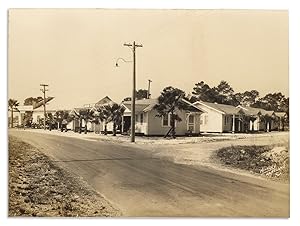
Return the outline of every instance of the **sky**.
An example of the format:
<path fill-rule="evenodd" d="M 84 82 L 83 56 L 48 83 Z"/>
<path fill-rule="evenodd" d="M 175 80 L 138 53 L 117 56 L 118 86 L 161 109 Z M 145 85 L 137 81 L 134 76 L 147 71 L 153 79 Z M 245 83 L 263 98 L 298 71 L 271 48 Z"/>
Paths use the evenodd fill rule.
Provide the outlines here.
<path fill-rule="evenodd" d="M 283 10 L 274 11 L 268 10 L 123 10 L 101 9 L 10 9 L 8 16 L 8 97 L 16 99 L 23 105 L 24 98 L 42 96 L 39 84 L 44 83 L 49 84 L 47 95 L 55 97 L 55 101 L 50 102 L 53 108 L 68 109 L 90 103 L 95 103 L 107 95 L 116 102 L 120 102 L 126 97 L 131 96 L 132 84 L 132 63 L 119 62 L 120 67 L 115 67 L 116 60 L 121 57 L 129 61 L 132 60 L 132 50 L 122 44 L 135 41 L 144 46 L 136 49 L 137 89 L 148 89 L 148 79 L 152 79 L 151 92 L 153 98 L 158 96 L 163 88 L 170 85 L 184 90 L 187 94 L 192 92 L 195 83 L 203 81 L 214 87 L 222 80 L 227 81 L 237 93 L 255 89 L 259 91 L 262 98 L 266 93 L 280 92 L 289 97 L 288 26 L 288 12 Z"/>

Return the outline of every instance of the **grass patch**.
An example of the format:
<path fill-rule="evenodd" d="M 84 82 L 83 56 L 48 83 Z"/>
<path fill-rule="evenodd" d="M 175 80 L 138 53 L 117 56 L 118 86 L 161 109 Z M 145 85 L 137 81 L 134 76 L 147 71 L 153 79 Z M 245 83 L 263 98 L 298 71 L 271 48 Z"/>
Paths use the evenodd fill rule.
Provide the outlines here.
<path fill-rule="evenodd" d="M 217 158 L 224 164 L 232 167 L 248 171 L 266 176 L 272 178 L 277 178 L 285 180 L 289 180 L 289 149 L 287 144 L 283 144 L 282 146 L 258 146 L 254 145 L 248 146 L 234 146 L 223 148 L 218 150 L 216 154 Z"/>

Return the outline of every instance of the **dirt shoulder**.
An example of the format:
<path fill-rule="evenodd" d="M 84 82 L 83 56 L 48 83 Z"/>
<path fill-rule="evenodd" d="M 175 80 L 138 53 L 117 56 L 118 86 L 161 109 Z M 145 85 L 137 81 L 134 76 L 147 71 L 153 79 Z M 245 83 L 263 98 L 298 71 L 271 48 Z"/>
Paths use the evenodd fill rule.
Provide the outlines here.
<path fill-rule="evenodd" d="M 171 145 L 161 145 L 157 144 L 149 145 L 143 145 L 143 148 L 151 152 L 155 157 L 164 158 L 179 164 L 192 165 L 195 167 L 199 166 L 203 167 L 212 168 L 219 170 L 241 175 L 253 177 L 261 177 L 265 179 L 274 179 L 281 182 L 288 182 L 289 175 L 284 172 L 282 174 L 276 170 L 280 168 L 280 163 L 271 164 L 263 168 L 261 173 L 254 169 L 250 170 L 242 167 L 235 167 L 231 164 L 225 164 L 226 160 L 223 161 L 217 156 L 218 150 L 238 146 L 254 146 L 284 147 L 286 151 L 277 153 L 275 148 L 275 155 L 279 155 L 284 154 L 283 159 L 289 156 L 289 133 L 276 133 L 272 133 L 259 135 L 248 136 L 242 139 L 222 140 L 216 140 L 212 142 L 206 141 L 199 143 L 191 143 Z M 272 153 L 261 158 L 256 158 L 260 160 L 265 159 L 256 165 L 262 165 L 263 161 L 270 163 Z M 288 169 L 288 163 L 286 166 L 284 170 Z M 280 174 L 280 177 L 277 177 L 276 174 Z M 232 156 L 234 160 L 234 155 L 232 155 Z M 281 178 L 285 178 L 282 181 Z M 287 160 L 284 164 L 289 161 Z"/>
<path fill-rule="evenodd" d="M 287 183 L 289 182 L 289 148 L 287 144 L 278 144 L 276 145 L 270 145 L 258 146 L 254 145 L 242 146 L 234 146 L 222 148 L 216 151 L 214 155 L 210 157 L 224 166 L 244 170 L 257 175 L 270 179 Z"/>
<path fill-rule="evenodd" d="M 68 172 L 60 168 L 56 165 L 45 155 L 30 145 L 13 136 L 9 136 L 9 216 L 41 216 L 50 217 L 54 216 L 73 217 L 77 216 L 82 217 L 89 216 L 104 217 L 121 216 L 120 211 L 116 209 L 98 193 L 89 186 L 80 178 L 76 178 Z"/>

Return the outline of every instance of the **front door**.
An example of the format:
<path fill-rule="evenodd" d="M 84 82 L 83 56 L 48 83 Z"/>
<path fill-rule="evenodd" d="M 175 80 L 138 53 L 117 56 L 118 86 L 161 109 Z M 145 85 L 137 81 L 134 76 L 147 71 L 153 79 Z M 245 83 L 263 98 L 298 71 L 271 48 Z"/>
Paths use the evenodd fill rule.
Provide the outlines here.
<path fill-rule="evenodd" d="M 195 133 L 195 115 L 193 114 L 189 114 L 187 118 L 187 131 L 191 133 Z"/>

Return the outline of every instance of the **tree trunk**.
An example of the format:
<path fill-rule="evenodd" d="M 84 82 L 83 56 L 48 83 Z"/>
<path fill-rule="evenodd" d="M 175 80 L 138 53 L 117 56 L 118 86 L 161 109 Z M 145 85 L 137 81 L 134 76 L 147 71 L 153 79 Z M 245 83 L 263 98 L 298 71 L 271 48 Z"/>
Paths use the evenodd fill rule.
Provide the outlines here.
<path fill-rule="evenodd" d="M 13 107 L 11 110 L 11 128 L 13 128 Z"/>
<path fill-rule="evenodd" d="M 107 135 L 107 123 L 105 122 L 104 135 Z"/>
<path fill-rule="evenodd" d="M 85 120 L 85 129 L 84 133 L 87 134 L 87 120 Z"/>
<path fill-rule="evenodd" d="M 116 125 L 114 121 L 113 124 L 113 136 L 116 136 Z"/>
<path fill-rule="evenodd" d="M 82 124 L 82 118 L 80 116 L 79 123 L 79 134 L 81 134 L 82 130 L 81 132 Z"/>
<path fill-rule="evenodd" d="M 174 140 L 176 138 L 175 125 L 174 114 L 172 111 L 171 116 L 171 135 Z"/>

